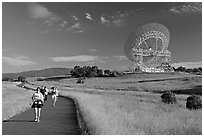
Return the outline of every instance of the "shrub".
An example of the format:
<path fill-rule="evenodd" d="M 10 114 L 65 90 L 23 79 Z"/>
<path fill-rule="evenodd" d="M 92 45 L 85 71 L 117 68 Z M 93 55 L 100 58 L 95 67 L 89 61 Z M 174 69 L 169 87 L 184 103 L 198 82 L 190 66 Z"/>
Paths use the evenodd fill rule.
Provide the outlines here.
<path fill-rule="evenodd" d="M 37 78 L 37 81 L 43 81 L 43 79 L 41 78 Z"/>
<path fill-rule="evenodd" d="M 111 75 L 111 71 L 109 70 L 104 70 L 104 74 L 108 76 L 110 76 Z"/>
<path fill-rule="evenodd" d="M 172 103 L 176 103 L 176 98 L 174 93 L 170 91 L 168 91 L 164 93 L 161 95 L 162 102 L 166 103 L 170 104 L 168 103 L 174 104 Z"/>
<path fill-rule="evenodd" d="M 191 96 L 187 98 L 186 107 L 186 108 L 191 109 L 198 109 L 202 108 L 202 100 L 200 96 L 198 95 L 191 95 Z"/>
<path fill-rule="evenodd" d="M 25 82 L 26 82 L 26 77 L 22 76 L 19 76 L 18 79 L 18 81 Z"/>
<path fill-rule="evenodd" d="M 85 79 L 86 78 L 82 78 L 80 77 L 76 83 L 81 84 L 83 84 Z"/>

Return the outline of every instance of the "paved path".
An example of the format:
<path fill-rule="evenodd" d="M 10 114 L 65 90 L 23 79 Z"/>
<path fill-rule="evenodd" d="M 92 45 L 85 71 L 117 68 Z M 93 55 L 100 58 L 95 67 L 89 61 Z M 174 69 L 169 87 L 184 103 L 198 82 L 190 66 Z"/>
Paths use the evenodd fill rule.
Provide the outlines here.
<path fill-rule="evenodd" d="M 75 109 L 76 109 L 75 106 L 74 102 L 70 99 L 62 97 L 58 97 L 58 100 L 55 107 L 52 106 L 51 97 L 52 96 L 48 96 L 48 100 L 45 103 L 42 109 L 41 114 L 41 118 L 39 124 L 38 122 L 34 122 L 34 110 L 30 109 L 17 115 L 6 121 L 3 121 L 2 126 L 2 134 L 5 135 L 80 135 L 81 133 L 78 126 L 77 117 Z"/>

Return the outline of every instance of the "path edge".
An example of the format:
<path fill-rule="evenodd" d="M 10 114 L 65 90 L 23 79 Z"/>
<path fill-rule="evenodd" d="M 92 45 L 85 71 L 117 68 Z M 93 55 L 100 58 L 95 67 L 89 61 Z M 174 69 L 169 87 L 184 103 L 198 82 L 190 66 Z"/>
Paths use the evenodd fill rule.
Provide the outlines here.
<path fill-rule="evenodd" d="M 80 109 L 79 104 L 76 99 L 69 97 L 61 95 L 62 96 L 73 100 L 76 108 L 77 120 L 79 127 L 81 131 L 82 135 L 91 135 L 91 133 L 86 122 L 85 121 L 83 117 L 82 112 Z"/>
<path fill-rule="evenodd" d="M 78 124 L 80 128 L 82 135 L 91 135 L 90 130 L 89 130 L 87 125 L 84 119 L 81 111 L 78 103 L 75 99 L 73 99 L 76 109 L 77 118 Z"/>

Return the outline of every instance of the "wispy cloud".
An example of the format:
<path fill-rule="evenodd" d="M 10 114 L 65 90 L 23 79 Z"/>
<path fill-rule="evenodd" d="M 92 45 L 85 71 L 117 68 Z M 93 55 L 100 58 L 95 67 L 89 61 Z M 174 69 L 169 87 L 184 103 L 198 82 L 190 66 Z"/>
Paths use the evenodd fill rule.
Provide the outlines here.
<path fill-rule="evenodd" d="M 30 65 L 34 65 L 37 63 L 33 61 L 31 61 L 31 58 L 23 56 L 8 57 L 3 56 L 2 59 L 3 63 L 5 63 L 9 65 L 16 66 L 21 66 Z"/>
<path fill-rule="evenodd" d="M 122 27 L 124 25 L 125 19 L 124 20 L 125 16 L 123 16 L 123 14 L 108 15 L 104 14 L 101 16 L 101 23 L 107 25 L 115 26 L 118 27 Z"/>
<path fill-rule="evenodd" d="M 86 18 L 90 20 L 94 20 L 93 19 L 89 13 L 85 13 L 85 18 Z"/>
<path fill-rule="evenodd" d="M 73 15 L 72 14 L 72 18 L 75 20 L 79 20 L 79 18 L 77 16 Z"/>
<path fill-rule="evenodd" d="M 97 52 L 99 50 L 95 49 L 91 49 L 87 51 L 93 52 Z"/>
<path fill-rule="evenodd" d="M 51 57 L 50 59 L 55 62 L 89 62 L 94 60 L 94 56 L 84 55 L 80 55 L 78 56 L 63 57 Z"/>
<path fill-rule="evenodd" d="M 100 18 L 101 18 L 101 23 L 104 24 L 111 22 L 107 19 L 106 18 L 103 14 Z"/>
<path fill-rule="evenodd" d="M 188 2 L 186 3 L 181 4 L 183 5 L 178 5 L 172 6 L 169 10 L 170 13 L 177 14 L 191 14 L 198 13 L 202 13 L 202 3 L 200 2 Z"/>
<path fill-rule="evenodd" d="M 59 31 L 69 31 L 75 33 L 80 33 L 84 32 L 85 28 L 85 27 L 79 20 L 75 13 L 68 12 L 66 16 L 61 16 L 49 11 L 49 9 L 42 5 L 37 3 L 28 3 L 27 6 L 28 11 L 31 18 L 35 20 L 36 24 L 40 23 L 42 28 L 40 28 L 40 33 L 45 34 L 50 32 Z M 91 15 L 88 13 L 86 13 L 86 17 L 90 19 L 91 19 Z"/>
<path fill-rule="evenodd" d="M 62 19 L 62 23 L 58 24 L 62 27 L 64 27 L 69 23 L 67 21 L 63 20 Z"/>
<path fill-rule="evenodd" d="M 67 27 L 67 30 L 71 31 L 75 33 L 83 33 L 84 32 L 86 28 L 79 22 L 76 23 L 69 27 Z"/>
<path fill-rule="evenodd" d="M 78 23 L 77 23 L 70 27 L 73 28 L 80 28 L 81 24 L 79 21 Z"/>
<path fill-rule="evenodd" d="M 123 11 L 118 11 L 111 13 L 103 13 L 100 18 L 100 20 L 102 24 L 116 27 L 121 27 L 125 26 L 127 22 L 131 20 L 133 16 L 135 16 L 142 10 L 144 9 L 141 8 L 139 9 L 132 9 L 127 11 L 121 12 Z"/>
<path fill-rule="evenodd" d="M 90 27 L 90 23 L 97 23 L 102 24 L 108 26 L 118 27 L 122 27 L 126 25 L 126 23 L 132 19 L 132 15 L 136 15 L 142 9 L 133 9 L 126 11 L 116 11 L 109 13 L 103 13 L 97 17 L 95 20 L 93 17 L 89 12 L 85 12 L 81 15 L 77 13 L 68 11 L 65 14 L 61 15 L 58 14 L 53 11 L 52 12 L 45 6 L 41 3 L 36 3 L 32 2 L 34 3 L 27 3 L 27 6 L 28 12 L 31 18 L 32 18 L 36 25 L 38 25 L 40 33 L 46 34 L 51 32 L 60 31 L 66 31 L 74 33 L 82 33 L 89 29 Z M 85 18 L 87 20 L 84 20 L 84 16 Z"/>
<path fill-rule="evenodd" d="M 123 60 L 127 60 L 127 57 L 122 55 L 118 55 L 116 56 L 112 56 L 112 58 L 117 59 L 121 61 Z"/>
<path fill-rule="evenodd" d="M 104 63 L 109 60 L 117 60 L 121 61 L 123 60 L 127 60 L 127 57 L 122 55 L 108 57 L 106 56 L 101 56 L 85 55 L 77 55 L 79 56 L 75 56 L 61 57 L 50 57 L 50 59 L 54 62 L 87 62 L 91 63 L 98 62 Z M 95 49 L 90 49 L 89 51 L 94 52 L 98 51 Z"/>
<path fill-rule="evenodd" d="M 54 15 L 53 14 L 52 12 L 51 12 L 45 7 L 39 4 L 35 3 L 27 3 L 27 7 L 30 15 L 31 17 L 31 18 L 35 19 L 44 18 L 48 18 Z"/>
<path fill-rule="evenodd" d="M 104 62 L 104 59 L 107 59 L 107 57 L 101 56 L 84 55 L 80 55 L 76 56 L 64 57 L 50 57 L 50 59 L 54 62 L 97 62 L 95 61 L 100 62 Z"/>

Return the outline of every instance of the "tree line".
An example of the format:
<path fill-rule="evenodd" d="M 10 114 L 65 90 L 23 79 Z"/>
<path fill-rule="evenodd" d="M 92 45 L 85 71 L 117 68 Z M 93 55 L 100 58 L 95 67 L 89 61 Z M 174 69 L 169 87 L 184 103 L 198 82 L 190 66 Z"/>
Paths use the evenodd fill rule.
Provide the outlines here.
<path fill-rule="evenodd" d="M 72 77 L 78 78 L 81 77 L 88 77 L 86 78 L 93 77 L 114 77 L 118 75 L 121 75 L 122 73 L 118 71 L 114 70 L 112 71 L 108 69 L 104 70 L 98 68 L 98 66 L 85 66 L 81 67 L 79 66 L 75 66 L 73 70 L 70 72 Z"/>
<path fill-rule="evenodd" d="M 192 69 L 188 68 L 186 68 L 181 66 L 177 68 L 173 68 L 174 70 L 174 71 L 178 72 L 182 72 L 193 73 L 202 74 L 202 68 L 201 67 L 197 68 L 190 68 Z"/>
<path fill-rule="evenodd" d="M 76 66 L 70 71 L 71 77 L 77 78 L 84 77 L 90 78 L 91 77 L 115 77 L 121 75 L 123 75 L 123 72 L 120 72 L 116 70 L 110 71 L 112 70 L 107 69 L 103 70 L 98 68 L 98 66 L 82 66 L 84 67 L 78 66 Z M 181 67 L 175 68 L 173 66 L 174 71 L 177 72 L 184 72 L 188 73 L 199 74 L 201 75 L 202 73 L 202 69 L 201 67 L 197 68 L 191 68 L 193 69 L 188 68 L 188 69 L 184 67 L 180 66 Z M 2 81 L 9 81 L 16 82 L 14 81 L 24 82 L 26 81 L 26 77 L 22 76 L 20 76 L 16 79 L 10 78 L 8 77 L 2 78 Z"/>
<path fill-rule="evenodd" d="M 26 82 L 26 77 L 22 76 L 20 76 L 16 79 L 8 78 L 9 77 L 2 78 L 2 81 L 6 81 L 17 82 Z"/>

